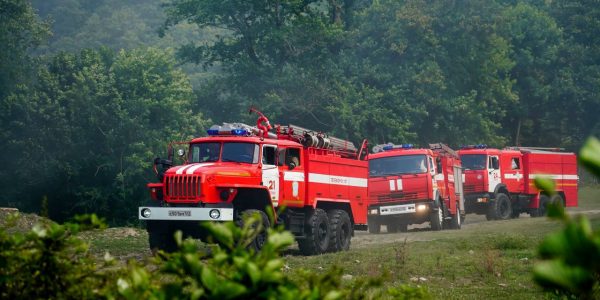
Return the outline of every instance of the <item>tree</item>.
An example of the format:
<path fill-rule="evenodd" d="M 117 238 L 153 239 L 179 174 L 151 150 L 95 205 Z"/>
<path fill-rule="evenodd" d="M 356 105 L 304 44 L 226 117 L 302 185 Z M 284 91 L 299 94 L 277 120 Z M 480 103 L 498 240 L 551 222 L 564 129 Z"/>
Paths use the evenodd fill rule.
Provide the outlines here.
<path fill-rule="evenodd" d="M 34 59 L 28 54 L 43 42 L 45 37 L 49 34 L 48 28 L 48 24 L 38 20 L 29 2 L 18 0 L 0 0 L 0 43 L 3 47 L 0 47 L 0 101 L 4 102 L 8 94 L 17 89 L 17 85 L 29 82 L 31 73 L 35 65 Z"/>
<path fill-rule="evenodd" d="M 192 91 L 188 79 L 175 65 L 172 53 L 155 49 L 114 52 L 108 49 L 96 50 L 84 50 L 78 55 L 62 53 L 54 57 L 47 66 L 40 68 L 38 84 L 30 89 L 11 96 L 14 112 L 18 108 L 24 114 L 12 116 L 15 121 L 16 134 L 11 137 L 9 145 L 11 150 L 20 152 L 18 158 L 10 162 L 8 170 L 12 170 L 13 178 L 4 188 L 3 202 L 22 200 L 16 205 L 27 210 L 36 210 L 43 195 L 48 195 L 50 217 L 61 219 L 75 213 L 97 213 L 105 217 L 113 224 L 136 220 L 135 215 L 130 213 L 147 198 L 146 183 L 153 180 L 151 173 L 151 160 L 164 150 L 167 142 L 190 138 L 207 125 L 200 114 L 191 110 Z"/>

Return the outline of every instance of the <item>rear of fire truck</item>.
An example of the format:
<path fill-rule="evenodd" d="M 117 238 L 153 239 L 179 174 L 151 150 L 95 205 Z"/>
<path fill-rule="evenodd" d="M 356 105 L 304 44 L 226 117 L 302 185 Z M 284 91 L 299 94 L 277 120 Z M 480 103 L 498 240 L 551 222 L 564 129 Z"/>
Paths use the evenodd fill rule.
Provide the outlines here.
<path fill-rule="evenodd" d="M 414 149 L 411 144 L 405 144 L 399 145 L 388 144 L 374 146 L 374 153 L 369 156 L 369 192 L 370 204 L 368 210 L 368 228 L 370 233 L 379 233 L 383 224 L 387 227 L 388 232 L 406 231 L 408 225 L 430 222 L 432 230 L 441 230 L 447 222 L 447 227 L 460 228 L 461 220 L 462 192 L 460 187 L 455 191 L 454 177 L 461 178 L 459 159 L 457 168 L 450 164 L 455 161 L 443 159 L 444 154 L 427 149 Z"/>

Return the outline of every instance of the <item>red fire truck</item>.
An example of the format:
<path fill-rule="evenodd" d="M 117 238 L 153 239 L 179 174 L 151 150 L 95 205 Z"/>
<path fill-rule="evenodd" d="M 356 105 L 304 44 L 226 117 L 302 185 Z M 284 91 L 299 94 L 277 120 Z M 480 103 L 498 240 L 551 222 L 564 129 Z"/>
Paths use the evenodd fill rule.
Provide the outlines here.
<path fill-rule="evenodd" d="M 561 149 L 549 148 L 513 147 L 501 150 L 488 148 L 484 145 L 464 146 L 459 152 L 464 169 L 465 208 L 467 213 L 485 214 L 488 220 L 499 219 L 505 219 L 517 217 L 522 213 L 528 213 L 534 217 L 546 215 L 546 203 L 559 202 L 568 207 L 577 206 L 577 189 L 578 181 L 576 157 L 574 153 L 560 152 Z M 545 176 L 555 180 L 557 194 L 551 197 L 539 191 L 535 186 L 534 179 L 541 176 Z"/>
<path fill-rule="evenodd" d="M 255 127 L 239 123 L 225 123 L 221 126 L 215 125 L 208 130 L 208 136 L 194 139 L 189 143 L 188 154 L 180 153 L 186 160 L 182 166 L 172 166 L 171 160 L 156 159 L 155 164 L 162 165 L 166 171 L 159 173 L 160 182 L 148 184 L 152 198 L 151 205 L 139 207 L 139 220 L 146 220 L 150 246 L 154 249 L 175 250 L 173 236 L 174 230 L 182 230 L 184 235 L 203 239 L 205 234 L 198 225 L 198 221 L 243 221 L 243 216 L 250 214 L 260 214 L 264 228 L 271 226 L 268 214 L 272 214 L 272 219 L 293 233 L 303 254 L 310 255 L 349 249 L 351 239 L 355 229 L 366 230 L 366 209 L 368 204 L 367 181 L 368 169 L 366 140 L 358 150 L 352 143 L 293 125 L 286 126 L 276 125 L 273 133 L 267 118 L 256 110 L 260 117 Z M 267 232 L 263 231 L 253 240 L 249 248 L 259 250 L 265 242 Z"/>
<path fill-rule="evenodd" d="M 462 193 L 462 171 L 459 157 L 456 152 L 443 144 L 431 144 L 429 149 L 424 148 L 416 149 L 410 144 L 397 145 L 388 144 L 374 146 L 373 153 L 369 157 L 369 194 L 370 202 L 368 210 L 368 229 L 370 233 L 379 233 L 382 225 L 386 225 L 388 232 L 406 231 L 408 225 L 430 222 L 432 230 L 440 230 L 444 228 L 460 229 L 464 210 L 464 203 Z"/>

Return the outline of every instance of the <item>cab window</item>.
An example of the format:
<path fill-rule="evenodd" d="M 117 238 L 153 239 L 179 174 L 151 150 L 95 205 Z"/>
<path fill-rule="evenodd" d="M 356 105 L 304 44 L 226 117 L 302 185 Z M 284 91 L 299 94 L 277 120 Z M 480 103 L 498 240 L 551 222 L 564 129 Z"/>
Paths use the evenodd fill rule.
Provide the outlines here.
<path fill-rule="evenodd" d="M 268 165 L 275 165 L 276 163 L 276 147 L 272 146 L 264 145 L 263 150 L 262 163 Z"/>
<path fill-rule="evenodd" d="M 511 159 L 511 168 L 512 170 L 516 170 L 520 169 L 520 163 L 519 158 L 515 157 Z"/>
<path fill-rule="evenodd" d="M 295 167 L 300 166 L 301 162 L 300 161 L 300 149 L 296 148 L 288 148 L 286 152 L 285 162 L 287 166 L 288 165 L 291 163 L 294 163 Z"/>

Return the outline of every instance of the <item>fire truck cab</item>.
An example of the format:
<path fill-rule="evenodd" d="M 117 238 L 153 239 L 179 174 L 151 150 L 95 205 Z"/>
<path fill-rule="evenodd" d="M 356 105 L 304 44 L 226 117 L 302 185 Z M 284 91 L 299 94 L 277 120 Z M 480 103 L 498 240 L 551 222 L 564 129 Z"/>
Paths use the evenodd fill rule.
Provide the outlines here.
<path fill-rule="evenodd" d="M 461 169 L 458 155 L 448 147 L 442 144 L 431 144 L 429 149 L 424 148 L 416 149 L 410 144 L 397 145 L 388 144 L 374 146 L 373 153 L 369 157 L 369 195 L 370 203 L 368 211 L 368 229 L 370 233 L 379 233 L 382 225 L 386 225 L 388 232 L 407 231 L 407 225 L 430 222 L 432 230 L 440 230 L 446 228 L 460 229 L 464 210 L 464 203 L 462 195 Z"/>
<path fill-rule="evenodd" d="M 513 218 L 517 217 L 522 213 L 528 213 L 533 217 L 546 215 L 546 205 L 551 202 L 559 202 L 568 207 L 577 206 L 577 161 L 574 153 L 562 152 L 554 148 L 513 147 L 500 150 L 488 148 L 484 145 L 474 145 L 465 147 L 458 151 L 462 161 L 464 170 L 465 209 L 467 213 L 485 214 L 488 220 Z M 545 176 L 555 180 L 557 194 L 551 197 L 539 191 L 535 186 L 534 182 L 535 178 Z"/>
<path fill-rule="evenodd" d="M 189 144 L 185 164 L 178 166 L 169 166 L 170 161 L 157 159 L 157 163 L 166 163 L 165 172 L 158 172 L 159 182 L 148 184 L 152 198 L 151 204 L 139 208 L 139 219 L 146 221 L 150 245 L 153 249 L 175 250 L 173 236 L 174 230 L 182 230 L 185 236 L 205 239 L 205 234 L 198 224 L 202 221 L 235 221 L 241 224 L 245 215 L 259 214 L 264 228 L 271 226 L 270 218 L 293 233 L 303 254 L 309 255 L 350 249 L 350 240 L 356 228 L 366 230 L 367 186 L 368 163 L 366 159 L 366 141 L 359 150 L 352 143 L 292 125 L 286 126 L 277 125 L 273 134 L 267 119 L 258 112 L 260 117 L 256 127 L 238 123 L 215 125 L 208 130 L 208 136 L 194 139 Z M 259 250 L 267 239 L 266 228 L 250 243 L 250 249 Z"/>

